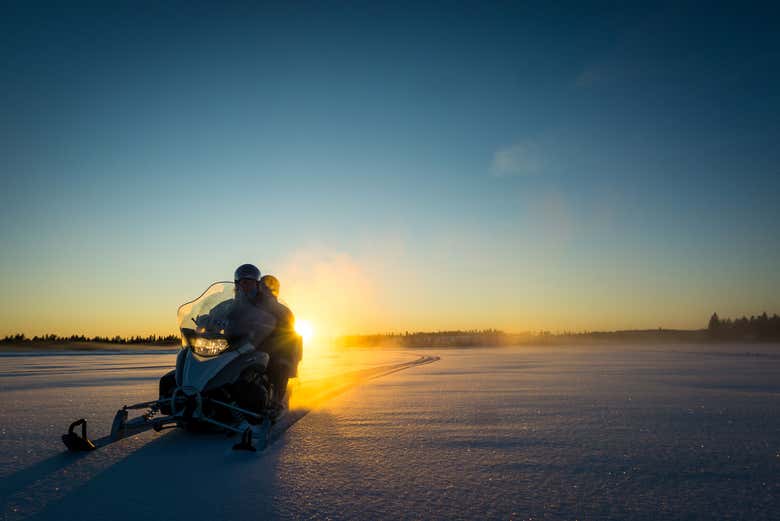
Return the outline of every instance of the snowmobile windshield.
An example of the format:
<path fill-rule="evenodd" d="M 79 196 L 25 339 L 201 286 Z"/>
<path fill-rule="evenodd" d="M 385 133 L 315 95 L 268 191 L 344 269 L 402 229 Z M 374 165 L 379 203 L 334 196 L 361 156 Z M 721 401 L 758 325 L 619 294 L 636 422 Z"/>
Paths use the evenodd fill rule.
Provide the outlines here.
<path fill-rule="evenodd" d="M 200 297 L 179 307 L 177 320 L 182 336 L 182 346 L 192 346 L 205 354 L 218 354 L 228 348 L 226 330 L 228 313 L 232 305 L 234 298 L 233 282 L 217 282 L 208 287 Z"/>
<path fill-rule="evenodd" d="M 242 294 L 236 294 L 233 282 L 218 282 L 213 284 L 198 298 L 179 307 L 178 312 L 178 323 L 182 336 L 182 345 L 192 347 L 196 353 L 206 356 L 215 356 L 228 349 L 231 343 L 244 339 L 256 345 L 272 331 L 275 325 L 275 320 L 245 299 Z"/>

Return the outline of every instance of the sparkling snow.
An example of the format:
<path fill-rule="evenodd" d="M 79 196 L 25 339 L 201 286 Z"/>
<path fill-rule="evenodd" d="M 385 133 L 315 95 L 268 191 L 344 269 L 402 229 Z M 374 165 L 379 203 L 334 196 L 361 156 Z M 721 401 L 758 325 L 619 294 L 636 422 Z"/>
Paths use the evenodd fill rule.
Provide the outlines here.
<path fill-rule="evenodd" d="M 65 454 L 59 438 L 71 421 L 86 416 L 94 439 L 106 433 L 114 413 L 121 405 L 155 398 L 158 377 L 173 365 L 173 353 L 0 355 L 0 519 L 191 519 L 644 519 L 780 519 L 780 347 L 768 345 L 565 347 L 414 351 L 350 351 L 331 353 L 306 362 L 294 398 L 299 407 L 314 407 L 262 454 L 231 452 L 233 440 L 222 434 L 195 435 L 177 431 L 147 432 L 86 455 Z M 423 354 L 441 356 L 440 361 L 371 379 L 369 369 L 413 360 Z M 322 386 L 343 386 L 347 391 L 324 400 L 306 402 Z"/>

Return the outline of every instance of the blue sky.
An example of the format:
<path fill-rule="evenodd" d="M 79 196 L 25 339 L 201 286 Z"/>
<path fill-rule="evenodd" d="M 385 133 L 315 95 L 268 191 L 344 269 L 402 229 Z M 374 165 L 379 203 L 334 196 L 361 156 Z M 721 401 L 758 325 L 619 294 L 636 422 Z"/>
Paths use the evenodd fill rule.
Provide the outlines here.
<path fill-rule="evenodd" d="M 0 129 L 3 164 L 0 332 L 146 333 L 172 330 L 175 307 L 214 280 L 229 279 L 236 264 L 249 261 L 282 277 L 282 292 L 298 314 L 330 332 L 481 327 L 519 330 L 703 326 L 712 310 L 724 316 L 780 311 L 780 235 L 776 230 L 780 192 L 780 49 L 775 32 L 779 18 L 775 9 L 743 3 L 726 8 L 691 5 L 616 8 L 605 5 L 419 4 L 167 4 L 131 2 L 80 7 L 4 5 L 2 20 Z"/>

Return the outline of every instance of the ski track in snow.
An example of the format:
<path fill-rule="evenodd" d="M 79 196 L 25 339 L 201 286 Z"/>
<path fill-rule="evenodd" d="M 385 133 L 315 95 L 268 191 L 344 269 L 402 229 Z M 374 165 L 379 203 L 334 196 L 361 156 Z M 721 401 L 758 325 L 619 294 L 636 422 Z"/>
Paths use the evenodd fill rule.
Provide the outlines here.
<path fill-rule="evenodd" d="M 118 406 L 150 399 L 163 366 L 174 363 L 172 354 L 94 356 L 0 357 L 0 493 L 3 519 L 109 519 L 113 521 L 147 519 L 616 519 L 779 519 L 780 491 L 780 345 L 668 345 L 438 350 L 442 360 L 385 375 L 416 358 L 407 351 L 355 351 L 332 356 L 329 377 L 305 381 L 294 391 L 293 400 L 303 404 L 286 416 L 267 451 L 254 453 L 232 451 L 233 439 L 221 434 L 192 434 L 180 431 L 146 432 L 87 454 L 63 454 L 59 437 L 71 421 L 87 413 L 93 437 L 105 433 Z"/>

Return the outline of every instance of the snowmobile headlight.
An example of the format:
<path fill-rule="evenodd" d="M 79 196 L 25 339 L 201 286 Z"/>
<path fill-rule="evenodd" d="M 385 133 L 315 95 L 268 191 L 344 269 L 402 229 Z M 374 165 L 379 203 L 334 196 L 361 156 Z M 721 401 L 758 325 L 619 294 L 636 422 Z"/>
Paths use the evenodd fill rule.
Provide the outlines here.
<path fill-rule="evenodd" d="M 228 348 L 228 341 L 225 339 L 210 339 L 198 337 L 193 339 L 191 344 L 194 351 L 198 354 L 204 356 L 214 356 L 220 354 Z"/>

